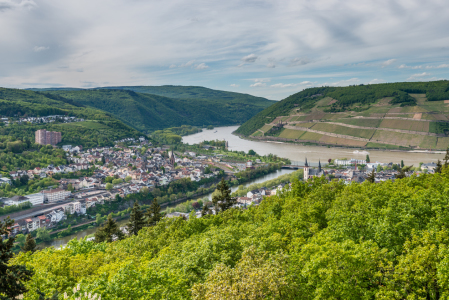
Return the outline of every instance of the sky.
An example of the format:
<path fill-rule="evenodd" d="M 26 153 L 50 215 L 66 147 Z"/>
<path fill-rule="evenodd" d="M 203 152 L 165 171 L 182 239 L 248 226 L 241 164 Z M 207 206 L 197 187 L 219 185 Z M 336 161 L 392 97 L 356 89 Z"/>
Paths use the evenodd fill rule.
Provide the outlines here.
<path fill-rule="evenodd" d="M 341 86 L 390 82 L 440 80 L 449 78 L 449 6 L 446 0 L 293 0 L 241 0 L 192 0 L 186 1 L 166 0 L 0 0 L 0 86 L 12 88 L 49 87 L 73 87 L 88 88 L 102 86 L 147 85 L 190 85 L 251 94 L 274 100 L 279 100 L 312 86 Z"/>

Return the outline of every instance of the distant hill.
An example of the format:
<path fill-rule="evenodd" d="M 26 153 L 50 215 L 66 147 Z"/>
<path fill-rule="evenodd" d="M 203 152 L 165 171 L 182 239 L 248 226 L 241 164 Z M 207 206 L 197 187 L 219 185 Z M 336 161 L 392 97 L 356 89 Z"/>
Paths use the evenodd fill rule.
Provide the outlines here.
<path fill-rule="evenodd" d="M 142 133 L 131 127 L 126 125 L 111 114 L 95 108 L 85 106 L 71 99 L 67 99 L 56 95 L 40 92 L 25 90 L 0 88 L 0 116 L 14 118 L 30 116 L 67 115 L 85 119 L 90 121 L 72 123 L 46 124 L 13 124 L 6 127 L 2 122 L 0 125 L 0 144 L 12 140 L 18 140 L 34 142 L 34 132 L 39 129 L 44 129 L 62 132 L 62 144 L 67 144 L 82 145 L 86 147 L 103 146 L 112 146 L 116 140 L 128 137 L 140 137 Z"/>
<path fill-rule="evenodd" d="M 262 111 L 239 127 L 235 133 L 259 139 L 282 140 L 286 141 L 293 140 L 298 142 L 339 146 L 347 146 L 373 148 L 403 149 L 407 148 L 420 149 L 446 149 L 449 145 L 449 81 L 437 81 L 435 82 L 411 82 L 353 86 L 345 87 L 329 87 L 311 88 L 292 95 Z"/>
<path fill-rule="evenodd" d="M 102 110 L 111 114 L 132 127 L 145 132 L 171 127 L 185 125 L 203 126 L 208 125 L 220 126 L 242 124 L 256 114 L 276 102 L 262 98 L 249 95 L 215 90 L 199 87 L 166 86 L 156 87 L 145 87 L 112 87 L 83 90 L 77 89 L 45 89 L 39 91 L 48 95 L 61 98 L 86 107 L 90 107 Z"/>

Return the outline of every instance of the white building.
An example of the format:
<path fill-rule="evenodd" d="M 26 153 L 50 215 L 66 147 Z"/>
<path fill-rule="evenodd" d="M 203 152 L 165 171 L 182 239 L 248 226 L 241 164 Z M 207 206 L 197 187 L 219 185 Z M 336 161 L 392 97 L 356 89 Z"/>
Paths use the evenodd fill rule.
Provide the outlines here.
<path fill-rule="evenodd" d="M 36 205 L 43 204 L 44 202 L 44 195 L 41 193 L 34 193 L 36 194 L 32 194 L 24 196 L 15 196 L 11 198 L 4 200 L 5 205 L 18 205 L 26 202 L 30 202 L 33 206 Z"/>
<path fill-rule="evenodd" d="M 47 213 L 47 217 L 54 223 L 57 223 L 62 220 L 65 216 L 64 211 L 60 209 L 61 210 L 55 210 L 48 214 Z"/>
<path fill-rule="evenodd" d="M 75 212 L 79 214 L 81 211 L 81 203 L 77 201 L 78 202 L 73 202 L 68 204 L 64 206 L 64 211 L 68 214 L 74 214 Z"/>
<path fill-rule="evenodd" d="M 11 179 L 6 177 L 0 177 L 0 185 L 3 184 L 11 184 Z"/>
<path fill-rule="evenodd" d="M 48 203 L 51 203 L 59 201 L 64 200 L 70 196 L 71 194 L 71 192 L 70 191 L 66 191 L 62 189 L 54 189 L 52 190 L 47 190 L 43 191 L 45 201 L 48 201 Z"/>
<path fill-rule="evenodd" d="M 366 164 L 366 160 L 361 160 L 355 159 L 345 160 L 335 159 L 334 162 L 335 165 L 342 166 L 348 166 L 358 164 Z"/>

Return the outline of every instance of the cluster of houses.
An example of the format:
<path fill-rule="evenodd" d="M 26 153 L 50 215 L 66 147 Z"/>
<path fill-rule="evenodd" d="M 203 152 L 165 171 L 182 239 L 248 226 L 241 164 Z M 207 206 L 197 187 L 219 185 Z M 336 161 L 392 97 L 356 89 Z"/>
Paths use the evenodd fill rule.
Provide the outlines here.
<path fill-rule="evenodd" d="M 342 180 L 347 184 L 354 182 L 363 183 L 371 173 L 373 169 L 376 170 L 379 166 L 382 167 L 381 171 L 375 173 L 375 182 L 380 182 L 395 179 L 399 171 L 392 169 L 393 165 L 392 161 L 389 163 L 373 162 L 375 163 L 366 162 L 366 160 L 350 159 L 335 159 L 333 164 L 339 167 L 345 167 L 342 169 L 332 169 L 332 168 L 324 170 L 321 166 L 320 160 L 317 168 L 311 168 L 306 159 L 304 167 L 304 180 L 307 180 L 318 175 L 318 177 L 324 176 L 329 180 Z M 414 173 L 417 174 L 425 172 L 426 173 L 434 173 L 435 169 L 437 166 L 435 162 L 425 163 L 420 165 L 420 171 L 412 170 L 406 173 L 406 176 L 410 176 Z M 358 167 L 361 165 L 367 166 L 362 170 Z M 384 170 L 385 166 L 388 169 Z"/>
<path fill-rule="evenodd" d="M 210 172 L 204 172 L 211 162 L 221 158 L 210 156 L 198 156 L 194 153 L 184 153 L 185 158 L 178 158 L 166 148 L 157 147 L 148 149 L 140 146 L 119 150 L 107 147 L 97 148 L 72 152 L 67 148 L 67 158 L 70 164 L 63 166 L 56 166 L 50 165 L 46 168 L 36 168 L 32 170 L 18 170 L 10 173 L 11 178 L 15 179 L 26 175 L 30 178 L 52 176 L 58 173 L 67 173 L 87 169 L 95 165 L 96 169 L 92 176 L 75 179 L 59 179 L 59 187 L 26 196 L 16 196 L 6 199 L 2 199 L 3 205 L 17 205 L 29 201 L 33 206 L 47 204 L 54 204 L 48 206 L 48 211 L 42 215 L 18 219 L 12 230 L 13 234 L 32 231 L 42 227 L 50 227 L 65 219 L 68 214 L 84 215 L 90 207 L 113 200 L 118 195 L 122 197 L 132 193 L 136 193 L 145 188 L 151 190 L 158 186 L 166 185 L 173 181 L 188 177 L 193 181 L 199 181 L 204 178 L 210 178 L 218 175 L 218 171 Z M 106 177 L 122 180 L 114 185 L 112 190 L 106 190 Z M 60 203 L 69 199 L 73 200 L 66 203 Z M 69 184 L 73 192 L 69 191 Z"/>
<path fill-rule="evenodd" d="M 13 123 L 21 124 L 25 123 L 38 124 L 42 124 L 56 122 L 56 121 L 64 123 L 79 122 L 85 121 L 85 119 L 75 117 L 71 116 L 57 115 L 49 115 L 51 116 L 37 117 L 20 117 L 12 119 L 5 117 L 0 118 L 1 121 L 6 125 Z"/>

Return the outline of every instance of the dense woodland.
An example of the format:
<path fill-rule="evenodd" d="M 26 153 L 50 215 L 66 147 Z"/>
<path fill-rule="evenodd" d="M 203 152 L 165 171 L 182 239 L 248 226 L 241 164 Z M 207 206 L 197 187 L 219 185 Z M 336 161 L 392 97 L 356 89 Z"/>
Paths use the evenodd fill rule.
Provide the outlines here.
<path fill-rule="evenodd" d="M 192 214 L 188 222 L 182 218 L 169 218 L 161 220 L 156 226 L 143 228 L 138 235 L 108 244 L 98 244 L 84 241 L 75 241 L 61 251 L 50 248 L 33 253 L 22 253 L 13 260 L 13 264 L 23 264 L 36 272 L 26 285 L 29 290 L 26 299 L 38 299 L 37 289 L 51 296 L 56 290 L 61 295 L 65 292 L 72 298 L 74 288 L 79 284 L 81 293 L 88 292 L 97 293 L 103 299 L 446 299 L 449 295 L 449 253 L 448 204 L 449 169 L 445 168 L 441 174 L 417 176 L 374 184 L 370 183 L 344 185 L 341 181 L 328 183 L 323 177 L 306 183 L 295 181 L 291 190 L 265 199 L 258 207 L 252 207 L 247 210 L 230 209 L 216 216 L 210 215 L 197 220 Z"/>
<path fill-rule="evenodd" d="M 169 93 L 172 97 L 168 97 L 139 92 L 143 90 L 151 90 L 151 87 L 140 87 L 136 92 L 130 89 L 112 87 L 108 89 L 78 90 L 62 90 L 46 91 L 46 94 L 76 102 L 77 104 L 102 110 L 113 115 L 125 123 L 139 130 L 147 132 L 170 127 L 185 125 L 191 125 L 195 126 L 212 125 L 219 126 L 240 124 L 246 121 L 257 113 L 269 106 L 274 102 L 263 98 L 242 94 L 217 91 L 206 89 L 202 93 L 192 94 L 188 97 L 182 90 L 190 87 L 177 87 L 179 93 L 177 97 L 173 97 L 173 92 Z M 186 98 L 179 98 L 185 94 Z"/>
<path fill-rule="evenodd" d="M 324 87 L 310 88 L 292 95 L 278 102 L 259 113 L 237 129 L 237 133 L 245 135 L 249 135 L 266 124 L 274 120 L 277 116 L 288 115 L 291 110 L 296 107 L 300 107 L 302 112 L 307 112 L 315 106 L 316 102 L 326 97 L 330 97 L 339 101 L 330 106 L 327 110 L 328 112 L 357 111 L 362 111 L 367 109 L 377 100 L 387 97 L 393 97 L 391 104 L 399 104 L 403 106 L 416 105 L 416 100 L 406 93 L 419 93 L 426 94 L 428 101 L 449 100 L 449 82 L 445 80 L 441 81 L 429 82 L 409 82 L 351 86 L 345 87 Z"/>

